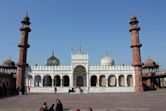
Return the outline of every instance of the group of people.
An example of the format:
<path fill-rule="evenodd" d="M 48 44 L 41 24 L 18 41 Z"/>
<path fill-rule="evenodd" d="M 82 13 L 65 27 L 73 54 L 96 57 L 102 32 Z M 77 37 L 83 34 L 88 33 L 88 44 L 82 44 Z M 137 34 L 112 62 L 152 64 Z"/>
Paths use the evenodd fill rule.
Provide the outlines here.
<path fill-rule="evenodd" d="M 44 104 L 40 107 L 39 111 L 63 111 L 63 106 L 62 102 L 58 99 L 56 99 L 56 103 L 57 101 L 56 106 L 54 109 L 55 104 L 52 104 L 50 108 L 49 109 L 46 102 L 44 102 Z"/>
<path fill-rule="evenodd" d="M 83 93 L 83 89 L 80 87 L 76 87 L 75 89 L 73 88 L 69 89 L 68 93 L 70 94 L 71 92 L 82 93 Z"/>

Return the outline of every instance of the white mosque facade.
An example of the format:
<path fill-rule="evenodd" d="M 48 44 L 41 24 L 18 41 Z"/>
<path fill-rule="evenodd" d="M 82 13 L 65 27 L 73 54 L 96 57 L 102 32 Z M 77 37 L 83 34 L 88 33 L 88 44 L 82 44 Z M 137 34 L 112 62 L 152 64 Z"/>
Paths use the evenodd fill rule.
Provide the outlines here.
<path fill-rule="evenodd" d="M 76 92 L 77 92 L 81 91 L 77 89 L 81 88 L 83 91 L 83 93 L 93 93 L 114 92 L 134 92 L 135 90 L 135 74 L 134 67 L 130 65 L 114 65 L 114 61 L 108 53 L 106 53 L 104 57 L 101 60 L 101 64 L 96 66 L 89 65 L 89 56 L 81 51 L 81 49 L 79 49 L 76 54 L 71 54 L 71 65 L 63 66 L 65 65 L 60 65 L 60 61 L 54 56 L 54 54 L 48 59 L 46 65 L 40 66 L 41 65 L 28 66 L 26 69 L 25 78 L 25 82 L 27 88 L 30 89 L 30 92 L 39 92 L 46 93 L 51 92 L 53 93 L 56 86 L 57 92 L 58 93 L 68 93 L 69 89 L 74 88 Z"/>

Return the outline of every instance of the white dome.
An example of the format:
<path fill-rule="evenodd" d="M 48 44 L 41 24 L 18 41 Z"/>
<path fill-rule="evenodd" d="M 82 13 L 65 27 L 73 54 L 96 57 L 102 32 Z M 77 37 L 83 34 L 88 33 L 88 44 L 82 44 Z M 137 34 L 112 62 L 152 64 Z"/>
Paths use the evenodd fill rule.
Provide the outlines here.
<path fill-rule="evenodd" d="M 105 55 L 101 60 L 101 65 L 104 66 L 114 65 L 114 61 L 110 56 L 107 51 Z"/>

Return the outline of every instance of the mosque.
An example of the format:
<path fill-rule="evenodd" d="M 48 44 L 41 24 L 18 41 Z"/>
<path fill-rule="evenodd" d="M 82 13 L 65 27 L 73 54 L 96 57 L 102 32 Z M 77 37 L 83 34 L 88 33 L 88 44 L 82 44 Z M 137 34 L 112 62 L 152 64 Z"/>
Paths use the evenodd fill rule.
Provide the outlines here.
<path fill-rule="evenodd" d="M 45 93 L 52 93 L 56 90 L 57 93 L 68 93 L 69 90 L 74 89 L 77 94 L 81 92 L 86 93 L 97 93 L 120 92 L 141 92 L 145 90 L 145 88 L 148 89 L 162 88 L 166 87 L 166 71 L 159 71 L 159 65 L 150 58 L 142 64 L 141 57 L 141 49 L 142 45 L 139 39 L 139 34 L 140 28 L 138 25 L 138 21 L 135 15 L 132 16 L 129 23 L 130 27 L 129 31 L 131 34 L 131 39 L 132 59 L 132 65 L 115 65 L 114 61 L 111 57 L 107 51 L 104 56 L 101 60 L 101 65 L 89 65 L 89 56 L 86 52 L 85 54 L 80 47 L 75 53 L 71 53 L 71 65 L 61 65 L 59 59 L 55 56 L 53 52 L 51 57 L 48 58 L 45 65 L 36 65 L 32 66 L 27 64 L 27 50 L 30 46 L 28 43 L 28 35 L 31 31 L 30 24 L 30 19 L 28 15 L 26 15 L 21 22 L 22 24 L 20 30 L 21 34 L 19 46 L 19 57 L 17 65 L 11 60 L 6 60 L 0 67 L 0 79 L 0 84 L 9 88 L 17 87 L 15 88 L 20 89 L 23 94 L 25 90 L 30 92 Z M 12 78 L 12 84 L 10 82 Z"/>
<path fill-rule="evenodd" d="M 114 65 L 114 61 L 107 52 L 104 57 L 101 60 L 101 65 L 95 66 L 90 66 L 89 63 L 89 59 L 88 54 L 83 53 L 83 52 L 80 48 L 76 53 L 72 54 L 71 55 L 71 65 L 66 66 L 60 65 L 60 60 L 54 56 L 54 53 L 50 58 L 49 57 L 45 66 L 31 66 L 27 68 L 26 73 L 26 86 L 30 86 L 32 92 L 54 92 L 54 88 L 55 86 L 57 88 L 57 92 L 68 92 L 69 89 L 72 88 L 76 89 L 80 87 L 83 91 L 87 93 L 94 92 L 133 92 L 134 90 L 135 82 L 134 78 L 135 76 L 133 67 L 129 65 L 116 66 Z"/>
<path fill-rule="evenodd" d="M 139 69 L 141 69 L 141 65 L 140 48 L 142 46 L 139 40 L 139 38 L 138 33 L 140 29 L 138 25 L 138 21 L 136 17 L 137 16 L 132 16 L 130 23 L 131 26 L 130 31 L 132 34 L 132 42 L 131 47 L 133 50 L 133 65 L 117 65 L 119 66 L 114 65 L 114 61 L 111 57 L 107 52 L 103 58 L 101 58 L 101 64 L 97 66 L 93 66 L 89 65 L 89 55 L 83 52 L 80 48 L 77 52 L 73 54 L 72 52 L 71 57 L 71 64 L 65 66 L 60 64 L 60 60 L 56 57 L 54 56 L 54 52 L 52 55 L 47 61 L 46 65 L 40 66 L 41 65 L 30 66 L 26 68 L 25 73 L 25 85 L 26 87 L 30 87 L 30 91 L 33 92 L 54 92 L 54 89 L 56 86 L 57 92 L 65 93 L 68 92 L 72 87 L 76 90 L 81 88 L 84 93 L 117 92 L 128 92 L 141 91 L 143 90 L 142 85 L 141 73 L 143 72 Z M 30 19 L 27 16 L 28 20 Z M 28 27 L 29 29 L 29 24 Z"/>

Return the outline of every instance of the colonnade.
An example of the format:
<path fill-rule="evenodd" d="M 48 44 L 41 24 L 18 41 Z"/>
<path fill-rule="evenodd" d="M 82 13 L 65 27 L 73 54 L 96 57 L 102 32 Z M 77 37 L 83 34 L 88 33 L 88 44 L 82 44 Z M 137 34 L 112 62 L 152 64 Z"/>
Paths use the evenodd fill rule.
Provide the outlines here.
<path fill-rule="evenodd" d="M 123 75 L 92 75 L 89 77 L 90 81 L 89 79 L 89 84 L 87 84 L 88 86 L 93 87 L 127 87 L 134 86 L 134 82 L 133 75 L 125 75 L 121 74 Z M 54 86 L 59 87 L 73 87 L 73 86 L 72 82 L 77 80 L 73 80 L 73 78 L 68 75 L 57 75 L 53 76 L 49 75 L 45 75 L 43 76 L 39 75 L 31 76 L 33 75 L 28 75 L 28 85 L 34 87 L 56 87 Z"/>

